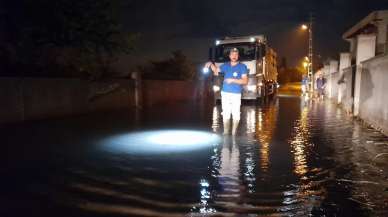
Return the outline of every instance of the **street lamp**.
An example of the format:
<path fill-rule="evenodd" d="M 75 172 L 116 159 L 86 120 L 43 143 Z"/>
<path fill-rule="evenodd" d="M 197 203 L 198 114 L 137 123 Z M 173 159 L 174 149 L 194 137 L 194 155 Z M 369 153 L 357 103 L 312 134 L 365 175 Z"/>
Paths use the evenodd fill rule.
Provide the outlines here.
<path fill-rule="evenodd" d="M 304 24 L 301 27 L 302 30 L 308 30 L 309 36 L 309 44 L 308 57 L 305 59 L 308 60 L 308 68 L 307 73 L 308 71 L 309 87 L 309 91 L 312 91 L 314 86 L 313 83 L 314 82 L 313 79 L 313 18 L 311 13 L 310 16 L 310 21 L 308 25 Z"/>
<path fill-rule="evenodd" d="M 303 64 L 304 69 L 307 71 L 307 68 L 309 64 L 308 62 L 304 61 Z"/>

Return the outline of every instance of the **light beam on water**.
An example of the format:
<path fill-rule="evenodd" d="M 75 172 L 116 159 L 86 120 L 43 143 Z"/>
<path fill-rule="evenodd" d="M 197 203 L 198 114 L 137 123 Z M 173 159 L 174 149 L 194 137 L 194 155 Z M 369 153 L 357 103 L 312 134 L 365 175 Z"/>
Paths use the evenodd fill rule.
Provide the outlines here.
<path fill-rule="evenodd" d="M 112 136 L 101 141 L 101 145 L 104 150 L 117 153 L 140 154 L 154 154 L 173 153 L 193 151 L 215 146 L 221 142 L 221 138 L 216 134 L 204 131 L 186 130 L 160 130 L 156 131 L 148 131 L 131 133 Z"/>

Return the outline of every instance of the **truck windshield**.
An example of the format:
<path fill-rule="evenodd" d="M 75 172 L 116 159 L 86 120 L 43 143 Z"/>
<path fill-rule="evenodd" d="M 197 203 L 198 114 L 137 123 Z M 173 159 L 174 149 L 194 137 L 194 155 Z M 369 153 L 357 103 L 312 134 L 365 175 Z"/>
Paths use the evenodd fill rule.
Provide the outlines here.
<path fill-rule="evenodd" d="M 237 43 L 233 44 L 223 44 L 216 47 L 215 52 L 215 58 L 216 62 L 225 62 L 229 61 L 229 53 L 231 49 L 236 48 L 239 50 L 239 59 L 240 61 L 244 61 L 255 60 L 256 48 L 255 44 L 249 43 L 241 43 L 235 44 Z"/>

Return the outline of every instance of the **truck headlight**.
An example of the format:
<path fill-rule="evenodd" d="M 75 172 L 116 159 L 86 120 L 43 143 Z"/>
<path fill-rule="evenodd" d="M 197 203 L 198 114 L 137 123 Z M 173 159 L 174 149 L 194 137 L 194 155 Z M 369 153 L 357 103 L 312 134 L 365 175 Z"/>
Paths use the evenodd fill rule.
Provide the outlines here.
<path fill-rule="evenodd" d="M 213 91 L 216 92 L 220 91 L 220 87 L 216 85 L 213 86 Z"/>
<path fill-rule="evenodd" d="M 247 87 L 248 91 L 252 92 L 256 91 L 256 85 L 248 85 Z"/>

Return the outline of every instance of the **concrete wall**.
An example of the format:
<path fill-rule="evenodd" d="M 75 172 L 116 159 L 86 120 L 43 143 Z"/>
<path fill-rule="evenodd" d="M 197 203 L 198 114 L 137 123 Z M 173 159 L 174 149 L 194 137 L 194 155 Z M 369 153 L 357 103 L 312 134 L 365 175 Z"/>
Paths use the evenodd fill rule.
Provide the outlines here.
<path fill-rule="evenodd" d="M 337 103 L 340 104 L 342 103 L 344 97 L 346 88 L 345 77 L 344 78 L 345 69 L 351 67 L 351 54 L 349 53 L 342 53 L 340 54 L 339 71 L 339 81 L 338 94 Z"/>
<path fill-rule="evenodd" d="M 360 109 L 359 110 L 360 101 L 362 72 L 362 68 L 361 64 L 362 62 L 371 58 L 375 56 L 376 40 L 376 35 L 370 34 L 372 35 L 358 35 L 357 38 L 357 53 L 356 62 L 357 66 L 355 79 L 354 94 L 354 108 L 353 112 L 355 116 L 358 116 Z"/>
<path fill-rule="evenodd" d="M 355 70 L 354 67 L 349 67 L 344 69 L 343 70 L 343 81 L 342 88 L 343 94 L 341 100 L 342 105 L 346 112 L 347 111 L 349 113 L 353 113 L 353 101 L 354 99 L 352 95 L 352 90 L 353 88 L 352 83 L 353 75 L 352 71 Z"/>
<path fill-rule="evenodd" d="M 188 101 L 197 100 L 200 96 L 200 84 L 196 82 L 180 81 L 170 81 L 148 80 L 144 80 L 142 84 L 142 99 L 143 103 L 142 103 L 144 107 L 149 107 L 155 105 L 164 103 L 168 103 L 182 101 Z"/>
<path fill-rule="evenodd" d="M 124 79 L 101 82 L 90 82 L 85 80 L 62 78 L 0 78 L 0 100 L 2 104 L 0 107 L 0 123 L 50 118 L 92 112 L 107 110 L 126 108 L 134 105 L 133 94 L 133 81 Z"/>
<path fill-rule="evenodd" d="M 388 26 L 388 11 L 374 11 L 358 23 L 344 34 L 342 37 L 350 43 L 350 49 L 348 53 L 341 53 L 340 64 L 340 74 L 343 73 L 340 79 L 344 82 L 338 86 L 338 97 L 337 102 L 341 104 L 345 110 L 362 119 L 366 122 L 381 130 L 388 135 L 388 96 L 387 92 L 388 72 L 387 36 Z M 376 26 L 370 31 L 365 31 L 371 26 Z"/>
<path fill-rule="evenodd" d="M 338 81 L 340 76 L 338 70 L 338 61 L 331 60 L 328 64 L 325 64 L 323 69 L 320 71 L 322 72 L 324 77 L 326 80 L 325 94 L 327 98 L 333 99 L 338 97 Z"/>
<path fill-rule="evenodd" d="M 42 119 L 95 112 L 123 109 L 131 107 L 135 107 L 135 84 L 134 80 L 128 79 L 119 79 L 101 82 L 92 82 L 84 80 L 67 78 L 0 78 L 0 123 L 19 122 L 17 121 Z M 200 93 L 197 83 L 193 82 L 177 81 L 143 81 L 141 91 L 142 101 L 145 107 L 165 103 L 188 100 L 194 100 L 205 95 Z"/>
<path fill-rule="evenodd" d="M 373 58 L 362 63 L 361 84 L 360 98 L 359 105 L 359 117 L 364 120 L 368 123 L 376 127 L 382 129 L 386 133 L 388 133 L 388 96 L 387 92 L 388 76 L 388 55 Z"/>
<path fill-rule="evenodd" d="M 327 95 L 330 99 L 334 99 L 338 98 L 338 82 L 339 78 L 338 65 L 338 61 L 333 61 L 335 60 L 331 61 L 330 62 L 328 68 L 327 77 L 326 75 L 327 83 L 326 89 L 327 91 Z"/>

